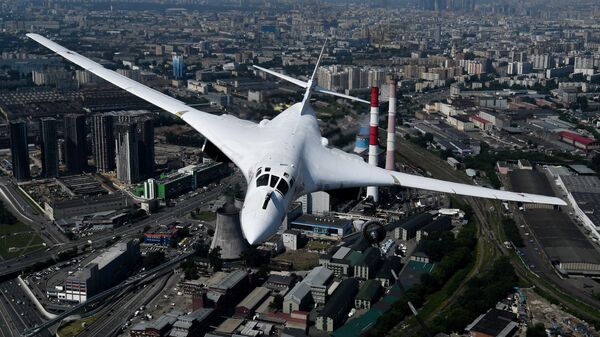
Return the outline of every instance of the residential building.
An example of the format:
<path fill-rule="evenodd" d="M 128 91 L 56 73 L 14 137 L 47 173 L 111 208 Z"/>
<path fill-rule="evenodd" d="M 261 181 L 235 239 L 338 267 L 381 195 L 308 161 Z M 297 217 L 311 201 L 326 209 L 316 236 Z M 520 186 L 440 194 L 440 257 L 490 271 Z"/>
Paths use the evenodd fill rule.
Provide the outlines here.
<path fill-rule="evenodd" d="M 16 121 L 10 121 L 9 125 L 10 133 L 10 143 L 12 163 L 12 169 L 13 175 L 17 181 L 25 181 L 30 179 L 30 174 L 29 157 L 27 123 L 25 120 L 18 120 Z"/>
<path fill-rule="evenodd" d="M 65 163 L 69 174 L 78 174 L 84 172 L 87 166 L 87 152 L 86 143 L 85 116 L 82 114 L 69 114 L 64 116 L 65 159 Z"/>
<path fill-rule="evenodd" d="M 58 163 L 59 165 L 58 154 L 57 131 L 56 119 L 52 118 L 42 118 L 40 121 L 40 139 L 42 170 L 42 176 L 45 178 L 56 178 L 59 174 Z"/>

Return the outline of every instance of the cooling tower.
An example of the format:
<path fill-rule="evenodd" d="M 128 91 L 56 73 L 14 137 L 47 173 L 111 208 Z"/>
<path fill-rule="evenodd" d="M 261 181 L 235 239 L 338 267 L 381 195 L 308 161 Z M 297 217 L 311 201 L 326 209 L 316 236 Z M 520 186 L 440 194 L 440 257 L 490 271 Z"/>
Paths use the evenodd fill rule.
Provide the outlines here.
<path fill-rule="evenodd" d="M 215 233 L 211 245 L 211 249 L 215 247 L 221 247 L 221 257 L 226 260 L 239 259 L 242 253 L 248 246 L 247 242 L 244 237 L 241 229 L 240 216 L 240 211 L 232 202 L 228 202 L 217 210 L 217 215 Z"/>

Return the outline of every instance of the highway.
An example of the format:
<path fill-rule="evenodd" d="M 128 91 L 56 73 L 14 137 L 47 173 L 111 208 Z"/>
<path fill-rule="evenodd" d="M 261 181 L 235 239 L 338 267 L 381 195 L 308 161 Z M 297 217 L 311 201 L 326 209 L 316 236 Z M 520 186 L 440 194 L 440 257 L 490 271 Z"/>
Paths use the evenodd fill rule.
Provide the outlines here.
<path fill-rule="evenodd" d="M 11 280 L 0 283 L 0 337 L 16 337 L 20 336 L 22 332 L 35 326 L 41 325 L 44 319 L 35 307 L 33 303 L 27 296 L 15 278 Z M 43 337 L 48 337 L 52 336 L 47 329 L 37 334 Z"/>
<path fill-rule="evenodd" d="M 146 225 L 151 226 L 170 223 L 185 215 L 205 203 L 213 200 L 221 196 L 226 188 L 231 185 L 243 182 L 243 177 L 238 173 L 221 180 L 221 184 L 205 191 L 199 190 L 197 195 L 181 201 L 174 206 L 165 208 L 156 213 L 150 215 L 146 218 L 138 222 L 113 229 L 99 232 L 95 235 L 53 247 L 48 251 L 40 251 L 29 254 L 10 260 L 0 262 L 0 278 L 13 274 L 17 274 L 26 268 L 32 266 L 38 262 L 44 262 L 51 258 L 55 258 L 58 253 L 62 251 L 66 251 L 77 246 L 81 251 L 90 239 L 94 248 L 100 248 L 104 247 L 106 242 L 116 236 L 127 237 L 138 237 Z"/>
<path fill-rule="evenodd" d="M 99 317 L 81 333 L 77 336 L 84 337 L 110 337 L 115 335 L 127 322 L 136 310 L 138 310 L 141 306 L 145 306 L 162 291 L 169 278 L 173 275 L 171 270 L 167 274 L 150 283 L 145 287 L 128 290 L 126 295 L 122 297 L 106 308 L 101 313 L 97 314 Z"/>
<path fill-rule="evenodd" d="M 59 245 L 63 243 L 68 242 L 68 238 L 57 228 L 53 226 L 50 220 L 36 208 L 32 207 L 30 203 L 18 192 L 16 184 L 8 177 L 2 176 L 0 179 L 0 196 L 6 207 L 22 222 L 30 226 L 35 231 L 36 231 L 48 246 Z"/>

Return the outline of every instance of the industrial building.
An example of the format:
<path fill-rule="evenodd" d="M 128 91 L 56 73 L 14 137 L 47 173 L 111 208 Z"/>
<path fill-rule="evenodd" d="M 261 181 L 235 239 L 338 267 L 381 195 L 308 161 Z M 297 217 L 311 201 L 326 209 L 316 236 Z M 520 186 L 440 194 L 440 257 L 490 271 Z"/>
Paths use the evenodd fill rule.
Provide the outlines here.
<path fill-rule="evenodd" d="M 540 209 L 532 209 L 524 212 L 524 217 L 530 228 L 549 260 L 561 274 L 573 275 L 600 276 L 600 255 L 597 250 L 593 247 L 590 241 L 572 221 L 565 213 L 554 210 Z"/>
<path fill-rule="evenodd" d="M 246 318 L 251 318 L 257 308 L 267 299 L 271 291 L 265 287 L 257 287 L 247 296 L 235 307 L 235 316 Z"/>
<path fill-rule="evenodd" d="M 83 303 L 91 297 L 119 283 L 131 274 L 137 266 L 141 257 L 139 244 L 139 240 L 131 240 L 127 242 L 120 242 L 115 245 L 95 258 L 80 270 L 76 271 L 65 279 L 62 285 L 55 286 L 55 289 L 50 289 L 49 293 L 56 293 L 59 300 L 71 302 Z"/>
<path fill-rule="evenodd" d="M 364 282 L 355 298 L 354 307 L 358 309 L 370 309 L 373 304 L 378 300 L 383 293 L 383 289 L 381 283 L 377 280 L 368 280 Z"/>
<path fill-rule="evenodd" d="M 452 229 L 452 222 L 450 217 L 446 216 L 439 216 L 437 219 L 418 230 L 416 236 L 416 240 L 419 241 L 424 239 L 428 236 L 435 232 L 439 232 L 446 231 Z"/>
<path fill-rule="evenodd" d="M 320 256 L 319 260 L 319 264 L 333 271 L 336 277 L 350 277 L 354 275 L 354 267 L 361 258 L 361 253 L 348 247 L 342 246 L 337 249 L 333 254 L 324 254 Z"/>
<path fill-rule="evenodd" d="M 316 324 L 316 328 L 319 330 L 331 332 L 347 319 L 348 313 L 354 304 L 354 298 L 358 291 L 359 285 L 358 279 L 348 278 L 341 282 L 317 317 Z"/>
<path fill-rule="evenodd" d="M 213 249 L 217 247 L 221 247 L 221 258 L 228 260 L 239 259 L 244 251 L 248 248 L 248 243 L 245 239 L 241 230 L 240 215 L 240 209 L 236 207 L 233 202 L 229 202 L 217 209 L 217 216 L 214 236 L 213 237 L 210 248 Z"/>
<path fill-rule="evenodd" d="M 44 203 L 44 208 L 46 213 L 51 220 L 55 220 L 74 217 L 84 215 L 88 215 L 100 212 L 125 209 L 132 206 L 130 199 L 126 196 L 122 194 L 112 194 L 108 195 L 101 195 L 92 197 L 71 199 L 72 200 L 58 200 Z"/>
<path fill-rule="evenodd" d="M 559 175 L 557 181 L 558 185 L 564 190 L 579 219 L 583 221 L 590 229 L 600 230 L 600 179 L 596 176 L 568 175 Z"/>
<path fill-rule="evenodd" d="M 600 255 L 589 240 L 577 226 L 568 215 L 558 209 L 527 204 L 523 213 L 524 218 L 536 239 L 539 243 L 547 257 L 560 273 L 568 275 L 600 276 Z M 576 211 L 580 210 L 587 216 L 579 218 L 586 224 L 586 217 L 591 220 L 586 225 L 594 222 L 588 217 L 593 215 L 584 213 L 582 208 L 590 207 L 594 208 L 594 199 L 598 194 L 591 192 L 597 190 L 598 182 L 594 177 L 558 175 L 559 186 L 567 187 L 567 195 Z M 511 184 L 514 190 L 521 192 L 553 195 L 553 191 L 545 175 L 535 170 L 516 170 L 509 174 Z"/>
<path fill-rule="evenodd" d="M 171 227 L 162 226 L 154 230 L 144 233 L 144 243 L 155 244 L 165 246 L 170 246 L 172 241 L 177 239 L 177 228 Z"/>
<path fill-rule="evenodd" d="M 56 180 L 57 184 L 66 192 L 72 197 L 83 196 L 95 196 L 103 194 L 108 194 L 109 191 L 102 187 L 101 183 L 92 176 L 87 174 L 82 174 L 78 175 L 73 175 L 62 177 Z"/>
<path fill-rule="evenodd" d="M 595 140 L 578 134 L 570 131 L 560 131 L 559 134 L 561 140 L 566 143 L 574 146 L 577 148 L 587 151 L 595 150 L 600 148 L 600 144 Z"/>
<path fill-rule="evenodd" d="M 498 336 L 513 336 L 519 328 L 519 325 L 517 321 L 517 315 L 511 312 L 495 309 L 492 309 L 478 317 L 464 329 L 469 332 L 469 337 Z"/>
<path fill-rule="evenodd" d="M 215 180 L 224 177 L 228 172 L 226 163 L 214 162 L 197 165 L 189 165 L 169 174 L 163 174 L 157 179 L 149 179 L 148 184 L 144 184 L 144 196 L 148 197 L 153 196 L 158 199 L 165 200 L 175 198 L 180 195 L 187 192 L 206 185 Z"/>
<path fill-rule="evenodd" d="M 406 219 L 400 220 L 399 223 L 390 224 L 390 226 L 396 227 L 394 230 L 394 238 L 403 240 L 407 241 L 415 237 L 418 230 L 419 230 L 428 224 L 433 220 L 433 216 L 429 213 L 423 213 L 421 214 L 414 215 Z"/>
<path fill-rule="evenodd" d="M 516 169 L 509 172 L 508 175 L 510 182 L 512 191 L 526 193 L 531 193 L 543 195 L 553 196 L 554 194 L 553 190 L 544 174 L 536 169 Z M 555 207 L 552 205 L 529 203 L 523 204 L 524 209 L 529 209 L 540 208 L 551 209 Z"/>
<path fill-rule="evenodd" d="M 305 214 L 290 222 L 291 224 L 291 228 L 299 230 L 306 235 L 310 237 L 326 239 L 332 239 L 336 240 L 340 239 L 344 236 L 351 233 L 353 225 L 351 219 L 342 219 L 329 216 L 317 216 Z"/>
<path fill-rule="evenodd" d="M 295 285 L 284 297 L 283 310 L 284 313 L 290 313 L 293 311 L 302 310 L 306 310 L 308 306 L 314 303 L 320 303 L 322 304 L 326 302 L 327 289 L 333 277 L 333 272 L 325 267 L 319 266 L 312 269 L 306 277 L 300 282 Z"/>
<path fill-rule="evenodd" d="M 374 277 L 377 271 L 381 264 L 381 252 L 376 248 L 372 247 L 368 247 L 360 256 L 356 262 L 354 266 L 354 271 L 353 276 L 358 278 L 365 279 L 370 279 Z"/>

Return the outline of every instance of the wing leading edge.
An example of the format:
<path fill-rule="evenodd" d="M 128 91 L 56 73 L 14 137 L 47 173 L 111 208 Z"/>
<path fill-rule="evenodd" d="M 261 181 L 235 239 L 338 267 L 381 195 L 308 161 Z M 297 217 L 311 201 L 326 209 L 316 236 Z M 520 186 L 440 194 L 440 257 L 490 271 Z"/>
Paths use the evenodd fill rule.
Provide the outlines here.
<path fill-rule="evenodd" d="M 195 109 L 176 99 L 115 72 L 107 69 L 95 62 L 48 39 L 38 34 L 29 33 L 27 36 L 61 56 L 90 72 L 135 95 L 181 118 L 199 132 L 217 147 L 239 167 L 248 180 L 251 157 L 238 149 L 245 149 L 250 141 L 257 140 L 256 124 L 227 115 L 217 116 Z"/>
<path fill-rule="evenodd" d="M 460 195 L 508 201 L 557 205 L 567 205 L 561 198 L 533 194 L 504 191 L 465 184 L 451 182 L 387 170 L 369 165 L 359 158 L 355 158 L 339 150 L 328 149 L 322 147 L 320 151 L 311 151 L 314 156 L 308 160 L 307 165 L 311 166 L 310 172 L 314 172 L 312 179 L 316 189 L 335 189 L 368 186 L 399 186 Z"/>

